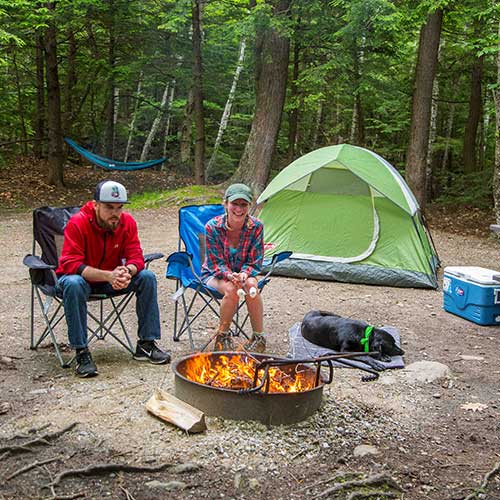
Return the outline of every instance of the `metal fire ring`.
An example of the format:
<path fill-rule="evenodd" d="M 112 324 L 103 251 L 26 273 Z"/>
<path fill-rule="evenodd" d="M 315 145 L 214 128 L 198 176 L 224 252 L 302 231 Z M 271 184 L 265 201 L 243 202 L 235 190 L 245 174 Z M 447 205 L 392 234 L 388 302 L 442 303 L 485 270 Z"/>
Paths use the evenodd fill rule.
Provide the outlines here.
<path fill-rule="evenodd" d="M 317 386 L 307 391 L 291 393 L 272 393 L 258 390 L 254 392 L 234 390 L 214 387 L 196 382 L 189 379 L 185 376 L 187 362 L 193 358 L 201 356 L 211 357 L 215 360 L 221 356 L 246 356 L 240 352 L 217 352 L 215 353 L 196 353 L 180 359 L 173 364 L 172 368 L 175 375 L 175 395 L 180 399 L 204 412 L 208 416 L 218 416 L 235 420 L 254 420 L 259 421 L 269 426 L 295 423 L 303 420 L 313 414 L 321 406 L 323 389 L 325 382 L 321 377 L 317 380 Z M 271 358 L 280 362 L 280 369 L 286 372 L 291 372 L 298 368 L 302 371 L 309 372 L 311 377 L 316 377 L 317 370 L 310 366 L 281 358 L 276 358 L 265 355 L 252 353 L 252 357 L 262 362 Z"/>

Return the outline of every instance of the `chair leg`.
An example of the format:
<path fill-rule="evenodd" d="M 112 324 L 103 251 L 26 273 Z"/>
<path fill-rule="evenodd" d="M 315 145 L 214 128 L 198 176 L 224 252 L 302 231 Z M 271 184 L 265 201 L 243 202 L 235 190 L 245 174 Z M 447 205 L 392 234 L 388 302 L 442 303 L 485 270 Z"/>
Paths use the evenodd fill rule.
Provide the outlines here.
<path fill-rule="evenodd" d="M 62 368 L 68 368 L 73 360 L 66 362 L 63 359 L 55 333 L 53 329 L 61 320 L 65 316 L 61 316 L 54 322 L 54 320 L 57 316 L 62 306 L 62 302 L 58 301 L 58 305 L 53 315 L 49 319 L 45 306 L 38 290 L 35 291 L 39 302 L 42 313 L 46 326 L 45 330 L 36 343 L 34 342 L 34 338 L 32 338 L 32 349 L 36 349 L 49 334 L 54 347 L 56 356 Z"/>

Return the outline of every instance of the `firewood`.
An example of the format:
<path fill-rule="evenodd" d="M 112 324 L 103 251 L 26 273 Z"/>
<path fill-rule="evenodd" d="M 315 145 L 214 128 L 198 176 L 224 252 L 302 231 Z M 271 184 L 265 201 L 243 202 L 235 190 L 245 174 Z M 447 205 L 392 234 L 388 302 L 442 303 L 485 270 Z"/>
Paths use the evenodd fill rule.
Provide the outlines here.
<path fill-rule="evenodd" d="M 204 413 L 172 395 L 165 392 L 160 389 L 156 389 L 154 395 L 146 402 L 146 409 L 151 413 L 159 418 L 172 424 L 190 433 L 196 433 L 206 431 L 206 426 Z"/>

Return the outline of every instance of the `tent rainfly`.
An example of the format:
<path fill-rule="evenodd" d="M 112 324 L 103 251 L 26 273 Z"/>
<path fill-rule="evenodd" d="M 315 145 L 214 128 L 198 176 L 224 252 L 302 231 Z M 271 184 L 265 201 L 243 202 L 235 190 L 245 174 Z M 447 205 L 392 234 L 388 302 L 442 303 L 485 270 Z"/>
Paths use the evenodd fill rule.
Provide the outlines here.
<path fill-rule="evenodd" d="M 415 197 L 397 170 L 384 159 L 370 150 L 346 144 L 342 144 L 318 149 L 298 158 L 276 176 L 258 198 L 257 204 L 264 204 L 259 215 L 265 226 L 266 252 L 273 253 L 284 250 L 293 251 L 291 258 L 276 266 L 274 273 L 294 277 L 405 287 L 438 288 L 436 271 L 439 260 Z"/>

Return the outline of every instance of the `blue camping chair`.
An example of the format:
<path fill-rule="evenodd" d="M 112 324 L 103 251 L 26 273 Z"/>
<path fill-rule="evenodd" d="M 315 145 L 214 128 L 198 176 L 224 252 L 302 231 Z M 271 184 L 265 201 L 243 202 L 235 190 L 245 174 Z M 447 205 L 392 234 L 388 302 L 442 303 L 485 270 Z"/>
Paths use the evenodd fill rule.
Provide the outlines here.
<path fill-rule="evenodd" d="M 193 337 L 193 325 L 204 311 L 209 310 L 218 318 L 220 301 L 223 297 L 217 290 L 204 284 L 200 279 L 201 268 L 205 254 L 205 225 L 211 218 L 224 214 L 224 207 L 218 203 L 213 205 L 196 205 L 181 207 L 179 211 L 179 240 L 178 251 L 168 256 L 167 261 L 166 277 L 176 280 L 176 290 L 172 297 L 175 303 L 173 341 L 179 341 L 182 335 L 187 332 L 192 350 L 197 350 Z M 278 253 L 264 261 L 264 268 L 269 270 L 259 281 L 258 285 L 260 292 L 265 287 L 276 264 L 290 256 L 292 252 L 285 251 Z M 239 313 L 245 302 L 243 301 L 239 305 L 230 329 L 232 335 L 237 336 L 242 335 L 248 338 L 244 328 L 248 318 L 248 312 L 243 319 Z M 211 338 L 198 349 L 204 351 L 213 338 Z M 181 311 L 179 305 L 183 306 Z"/>

